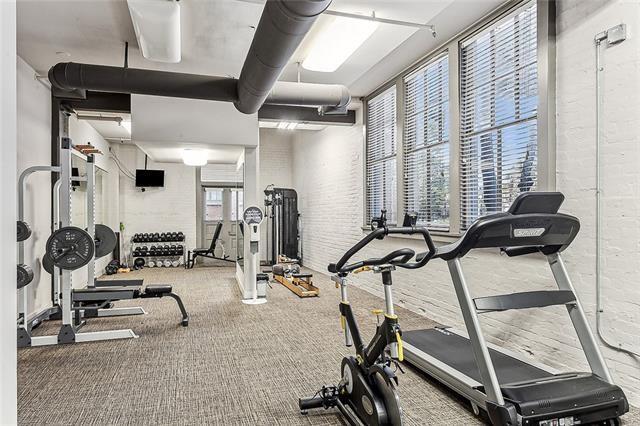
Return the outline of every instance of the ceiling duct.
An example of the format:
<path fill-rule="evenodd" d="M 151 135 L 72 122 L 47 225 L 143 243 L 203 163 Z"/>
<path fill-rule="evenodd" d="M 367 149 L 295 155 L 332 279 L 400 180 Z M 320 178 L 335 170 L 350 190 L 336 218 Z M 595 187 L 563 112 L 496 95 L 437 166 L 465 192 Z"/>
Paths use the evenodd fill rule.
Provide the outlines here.
<path fill-rule="evenodd" d="M 71 91 L 77 89 L 116 93 L 124 93 L 223 101 L 235 102 L 237 98 L 237 80 L 232 78 L 139 69 L 75 63 L 58 63 L 49 70 L 49 80 L 53 86 L 63 90 Z"/>
<path fill-rule="evenodd" d="M 242 112 L 251 114 L 257 112 L 264 102 L 284 68 L 317 18 L 330 4 L 332 0 L 267 0 L 239 78 L 238 83 L 238 100 L 235 104 L 237 109 Z"/>
<path fill-rule="evenodd" d="M 344 85 L 305 83 L 277 82 L 266 98 L 266 104 L 275 105 L 312 106 L 321 108 L 321 114 L 345 114 L 351 99 L 350 93 Z"/>
<path fill-rule="evenodd" d="M 255 113 L 265 101 L 283 69 L 317 18 L 330 4 L 332 0 L 267 0 L 239 79 L 201 75 L 76 63 L 58 63 L 49 70 L 49 79 L 53 87 L 66 91 L 85 90 L 104 92 L 137 94 L 233 102 L 238 110 L 247 114 Z M 300 89 L 287 88 L 285 84 L 273 97 L 274 101 L 285 98 L 289 99 L 289 105 L 302 105 L 327 106 L 324 110 L 328 113 L 335 107 L 341 107 L 345 97 L 346 88 L 340 89 L 335 84 L 324 90 L 318 87 L 311 89 L 314 93 L 306 94 Z M 328 104 L 323 103 L 321 93 L 329 97 Z M 311 105 L 311 99 L 315 99 L 317 103 Z M 293 97 L 297 91 L 299 98 Z"/>

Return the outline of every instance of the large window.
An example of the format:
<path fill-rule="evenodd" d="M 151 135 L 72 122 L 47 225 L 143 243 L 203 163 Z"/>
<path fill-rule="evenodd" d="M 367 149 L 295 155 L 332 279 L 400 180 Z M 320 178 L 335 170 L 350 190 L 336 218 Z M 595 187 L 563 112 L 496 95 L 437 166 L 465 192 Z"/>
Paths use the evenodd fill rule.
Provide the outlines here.
<path fill-rule="evenodd" d="M 552 51 L 546 48 L 547 36 L 546 27 L 556 25 L 552 22 L 538 22 L 537 4 L 545 4 L 542 0 L 533 0 L 512 5 L 510 9 L 497 12 L 448 42 L 428 57 L 394 79 L 386 90 L 366 99 L 366 200 L 365 224 L 382 209 L 387 209 L 389 218 L 396 223 L 405 213 L 414 212 L 418 217 L 418 223 L 443 234 L 457 235 L 463 232 L 480 216 L 505 211 L 519 193 L 538 189 L 553 190 L 554 159 L 543 154 L 554 149 L 553 132 L 545 133 L 554 111 L 543 102 L 538 107 L 538 93 L 555 89 L 538 77 L 538 67 L 554 70 Z M 538 123 L 540 128 L 545 140 L 539 140 Z M 547 16 L 546 4 L 541 16 Z M 544 60 L 538 65 L 539 53 Z"/>
<path fill-rule="evenodd" d="M 396 88 L 392 87 L 371 99 L 367 103 L 366 152 L 366 221 L 369 222 L 373 218 L 379 216 L 382 209 L 387 210 L 387 217 L 390 223 L 396 223 L 396 213 L 395 208 L 397 200 L 396 134 Z"/>
<path fill-rule="evenodd" d="M 403 140 L 404 154 L 403 160 L 404 178 L 404 200 L 405 212 L 416 212 L 420 225 L 427 225 L 432 229 L 449 230 L 449 113 L 448 56 L 444 55 L 431 62 L 404 78 L 404 136 Z"/>
<path fill-rule="evenodd" d="M 465 229 L 479 216 L 504 211 L 519 193 L 535 188 L 537 177 L 537 61 L 536 8 L 534 4 L 521 10 L 462 44 L 460 54 L 461 67 L 460 84 L 461 88 L 460 111 L 460 152 L 461 228 Z"/>

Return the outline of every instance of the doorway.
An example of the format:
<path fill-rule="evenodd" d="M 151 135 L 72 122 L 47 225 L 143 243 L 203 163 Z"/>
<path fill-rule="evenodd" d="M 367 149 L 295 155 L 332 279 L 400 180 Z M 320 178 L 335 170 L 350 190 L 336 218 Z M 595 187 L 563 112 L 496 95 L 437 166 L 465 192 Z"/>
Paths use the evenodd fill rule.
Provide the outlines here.
<path fill-rule="evenodd" d="M 219 223 L 223 224 L 216 244 L 215 255 L 219 257 L 226 255 L 231 260 L 236 260 L 238 245 L 237 241 L 238 223 L 242 220 L 243 202 L 243 192 L 242 188 L 218 186 L 214 187 L 204 186 L 202 188 L 204 192 L 203 201 L 202 218 L 202 237 L 203 247 L 210 247 L 215 230 Z"/>

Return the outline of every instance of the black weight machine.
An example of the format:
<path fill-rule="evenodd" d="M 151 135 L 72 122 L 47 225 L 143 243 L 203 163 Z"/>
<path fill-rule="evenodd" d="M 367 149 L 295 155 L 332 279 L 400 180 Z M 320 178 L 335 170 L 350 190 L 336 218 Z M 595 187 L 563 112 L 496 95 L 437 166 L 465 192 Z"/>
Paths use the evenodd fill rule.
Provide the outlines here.
<path fill-rule="evenodd" d="M 264 190 L 265 198 L 265 205 L 267 224 L 267 265 L 273 265 L 277 263 L 280 256 L 284 256 L 290 259 L 294 259 L 301 264 L 302 260 L 302 250 L 300 226 L 300 215 L 298 209 L 298 198 L 297 193 L 294 189 L 286 188 L 280 188 L 270 185 Z"/>

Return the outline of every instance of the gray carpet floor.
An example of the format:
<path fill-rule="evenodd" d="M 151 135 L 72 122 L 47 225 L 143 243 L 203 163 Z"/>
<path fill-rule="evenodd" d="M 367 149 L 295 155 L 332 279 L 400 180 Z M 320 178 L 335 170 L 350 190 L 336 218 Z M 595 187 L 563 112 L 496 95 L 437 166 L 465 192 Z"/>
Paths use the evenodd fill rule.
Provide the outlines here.
<path fill-rule="evenodd" d="M 339 294 L 327 276 L 315 274 L 315 283 L 322 290 L 319 298 L 300 299 L 280 284 L 272 283 L 267 304 L 255 306 L 241 305 L 233 268 L 202 267 L 191 270 L 177 269 L 148 269 L 128 274 L 122 278 L 145 278 L 145 284 L 171 283 L 182 298 L 191 316 L 189 328 L 179 326 L 180 315 L 174 301 L 168 298 L 121 302 L 118 306 L 142 306 L 149 314 L 142 316 L 92 319 L 84 331 L 132 328 L 140 337 L 136 339 L 23 349 L 18 351 L 18 407 L 20 424 L 75 425 L 147 424 L 162 425 L 193 424 L 250 425 L 338 425 L 344 423 L 335 411 L 315 410 L 304 416 L 298 414 L 297 397 L 313 395 L 322 385 L 335 383 L 339 378 L 340 359 L 351 351 L 344 346 L 337 313 Z M 406 425 L 479 425 L 483 423 L 470 412 L 466 404 L 410 367 L 405 367 L 406 374 L 400 374 L 399 389 Z M 350 298 L 364 334 L 370 336 L 376 325 L 370 309 L 383 307 L 381 300 L 361 290 L 350 288 Z M 403 309 L 398 309 L 401 326 L 406 330 L 430 326 L 434 323 Z M 35 331 L 37 335 L 57 332 L 55 323 L 47 323 Z M 640 417 L 637 412 L 627 417 L 625 424 L 640 424 Z"/>

